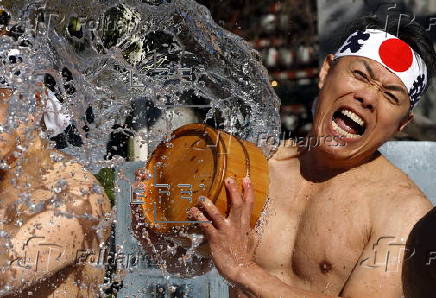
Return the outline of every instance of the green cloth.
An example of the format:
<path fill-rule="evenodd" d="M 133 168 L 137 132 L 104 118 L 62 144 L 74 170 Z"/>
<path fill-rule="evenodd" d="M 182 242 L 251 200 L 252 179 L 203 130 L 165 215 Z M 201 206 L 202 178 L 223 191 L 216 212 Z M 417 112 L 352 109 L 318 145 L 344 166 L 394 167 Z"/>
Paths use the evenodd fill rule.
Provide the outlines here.
<path fill-rule="evenodd" d="M 105 192 L 109 199 L 111 203 L 111 206 L 114 206 L 115 202 L 114 186 L 115 184 L 115 170 L 111 168 L 102 168 L 95 176 L 99 182 L 103 187 Z"/>

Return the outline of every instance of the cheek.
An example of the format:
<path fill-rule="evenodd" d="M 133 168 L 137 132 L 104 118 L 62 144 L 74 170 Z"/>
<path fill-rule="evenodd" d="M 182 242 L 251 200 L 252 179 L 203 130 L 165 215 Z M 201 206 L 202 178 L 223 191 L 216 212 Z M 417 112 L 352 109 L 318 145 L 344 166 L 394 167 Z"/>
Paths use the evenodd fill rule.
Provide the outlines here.
<path fill-rule="evenodd" d="M 359 81 L 355 79 L 355 77 L 347 70 L 343 69 L 341 70 L 336 72 L 332 74 L 332 80 L 331 80 L 333 84 L 335 89 L 340 90 L 350 89 L 351 88 L 356 85 Z"/>
<path fill-rule="evenodd" d="M 390 137 L 395 134 L 398 130 L 400 126 L 401 121 L 403 118 L 399 116 L 393 117 L 386 113 L 381 117 L 379 117 L 378 125 L 378 129 L 380 133 L 381 134 Z"/>
<path fill-rule="evenodd" d="M 349 94 L 354 91 L 356 85 L 354 80 L 344 74 L 340 73 L 341 74 L 333 74 L 328 77 L 324 86 L 319 93 L 319 100 L 317 112 L 319 116 L 327 113 L 331 111 L 331 107 L 340 99 L 343 98 Z"/>

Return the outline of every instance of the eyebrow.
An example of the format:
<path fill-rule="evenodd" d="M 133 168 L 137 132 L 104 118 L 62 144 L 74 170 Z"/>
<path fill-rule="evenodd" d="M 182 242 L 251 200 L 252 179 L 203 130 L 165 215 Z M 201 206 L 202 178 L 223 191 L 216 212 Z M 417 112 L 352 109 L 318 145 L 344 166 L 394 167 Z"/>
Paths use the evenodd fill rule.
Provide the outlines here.
<path fill-rule="evenodd" d="M 396 85 L 391 85 L 387 86 L 383 86 L 383 88 L 393 91 L 399 91 L 407 95 L 409 95 L 408 94 L 403 87 Z M 364 60 L 360 60 L 364 65 L 366 69 L 369 73 L 371 78 L 373 79 L 377 79 L 372 69 L 368 63 Z"/>
<path fill-rule="evenodd" d="M 373 71 L 370 66 L 367 62 L 368 61 L 362 60 L 360 60 L 364 65 L 366 69 L 369 73 L 371 78 L 374 79 L 376 79 L 376 77 Z"/>

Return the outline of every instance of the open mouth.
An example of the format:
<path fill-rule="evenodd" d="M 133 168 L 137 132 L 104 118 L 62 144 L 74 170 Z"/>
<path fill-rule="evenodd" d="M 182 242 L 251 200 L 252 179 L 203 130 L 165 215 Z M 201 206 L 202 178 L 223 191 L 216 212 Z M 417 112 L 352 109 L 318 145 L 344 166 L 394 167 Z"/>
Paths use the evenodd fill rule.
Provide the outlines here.
<path fill-rule="evenodd" d="M 350 110 L 345 108 L 341 108 L 334 113 L 332 119 L 332 126 L 335 131 L 341 135 L 347 138 L 358 138 L 364 134 L 366 128 L 366 124 L 364 120 L 354 112 Z"/>

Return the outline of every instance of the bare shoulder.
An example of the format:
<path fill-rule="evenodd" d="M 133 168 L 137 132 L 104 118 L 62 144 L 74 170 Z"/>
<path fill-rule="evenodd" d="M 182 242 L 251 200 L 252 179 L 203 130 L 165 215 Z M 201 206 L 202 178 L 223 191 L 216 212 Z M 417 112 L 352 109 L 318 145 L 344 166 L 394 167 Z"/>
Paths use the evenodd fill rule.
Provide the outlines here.
<path fill-rule="evenodd" d="M 59 161 L 54 162 L 52 168 L 47 171 L 44 178 L 47 184 L 51 185 L 62 180 L 66 181 L 68 185 L 73 187 L 81 185 L 88 186 L 97 183 L 97 181 L 94 175 L 83 167 L 79 162 L 75 160 L 71 157 L 61 152 L 57 151 L 53 151 L 52 154 L 58 154 Z"/>
<path fill-rule="evenodd" d="M 89 213 L 94 216 L 101 217 L 111 209 L 109 200 L 105 194 L 103 188 L 99 183 L 95 176 L 89 171 L 84 168 L 79 162 L 68 156 L 58 151 L 54 151 L 55 154 L 59 154 L 59 156 L 64 157 L 59 161 L 54 163 L 52 168 L 46 172 L 44 179 L 46 188 L 55 193 L 63 193 L 69 197 L 70 202 L 69 206 L 77 212 L 85 213 Z"/>
<path fill-rule="evenodd" d="M 298 150 L 298 146 L 291 140 L 284 140 L 286 141 L 281 141 L 280 144 L 277 149 L 269 160 L 269 162 L 274 162 L 288 160 L 292 159 L 298 156 L 299 154 Z"/>
<path fill-rule="evenodd" d="M 394 220 L 399 222 L 402 221 L 406 225 L 413 224 L 425 215 L 428 211 L 432 209 L 432 204 L 425 195 L 413 181 L 402 171 L 396 167 L 383 156 L 379 162 L 380 172 L 380 180 L 375 184 L 373 189 L 372 212 L 375 217 L 384 224 L 388 221 Z"/>

